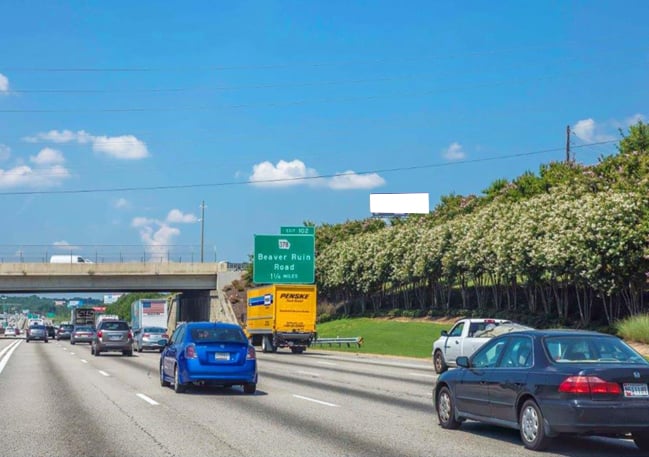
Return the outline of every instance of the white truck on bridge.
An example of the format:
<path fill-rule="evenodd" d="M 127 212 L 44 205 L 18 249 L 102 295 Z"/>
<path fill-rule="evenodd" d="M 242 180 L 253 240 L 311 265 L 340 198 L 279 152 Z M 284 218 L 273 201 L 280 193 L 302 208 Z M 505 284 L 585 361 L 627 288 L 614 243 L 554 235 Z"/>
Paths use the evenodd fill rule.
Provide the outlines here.
<path fill-rule="evenodd" d="M 444 372 L 450 367 L 455 367 L 457 357 L 464 356 L 470 356 L 481 346 L 494 335 L 489 335 L 481 336 L 482 333 L 502 324 L 511 324 L 510 320 L 498 319 L 473 318 L 469 319 L 462 319 L 456 322 L 450 331 L 442 330 L 440 338 L 433 343 L 432 355 L 434 366 L 436 373 L 440 374 Z"/>

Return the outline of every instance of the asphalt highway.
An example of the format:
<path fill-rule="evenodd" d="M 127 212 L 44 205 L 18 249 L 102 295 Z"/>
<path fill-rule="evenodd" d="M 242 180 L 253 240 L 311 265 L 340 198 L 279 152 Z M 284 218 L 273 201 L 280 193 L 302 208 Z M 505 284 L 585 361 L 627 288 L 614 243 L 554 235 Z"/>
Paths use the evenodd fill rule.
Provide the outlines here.
<path fill-rule="evenodd" d="M 0 456 L 280 456 L 284 457 L 349 456 L 486 456 L 502 457 L 535 454 L 523 448 L 517 432 L 477 423 L 465 423 L 459 431 L 445 431 L 438 426 L 431 399 L 431 390 L 435 377 L 431 362 L 427 360 L 351 355 L 315 349 L 300 355 L 279 351 L 274 354 L 258 353 L 259 381 L 257 394 L 245 395 L 240 388 L 190 388 L 187 393 L 177 394 L 170 388 L 160 386 L 158 372 L 159 354 L 153 352 L 124 357 L 116 353 L 93 357 L 87 345 L 70 345 L 68 341 L 32 342 L 0 337 L 0 406 L 1 427 Z M 642 456 L 630 440 L 586 437 L 558 438 L 542 456 Z"/>

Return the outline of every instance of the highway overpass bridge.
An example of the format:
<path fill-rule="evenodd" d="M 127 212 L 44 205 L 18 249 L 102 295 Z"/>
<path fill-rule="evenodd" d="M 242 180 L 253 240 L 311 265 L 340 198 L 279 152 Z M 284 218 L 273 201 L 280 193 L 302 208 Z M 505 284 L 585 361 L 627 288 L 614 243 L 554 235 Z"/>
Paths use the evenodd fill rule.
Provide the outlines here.
<path fill-rule="evenodd" d="M 126 292 L 179 292 L 173 306 L 171 319 L 175 321 L 218 320 L 235 321 L 231 307 L 224 294 L 223 287 L 239 277 L 242 273 L 227 271 L 226 263 L 176 263 L 172 262 L 156 263 L 77 263 L 63 264 L 41 263 L 0 263 L 0 294 L 13 293 L 23 293 L 27 294 L 84 292 L 101 293 Z"/>

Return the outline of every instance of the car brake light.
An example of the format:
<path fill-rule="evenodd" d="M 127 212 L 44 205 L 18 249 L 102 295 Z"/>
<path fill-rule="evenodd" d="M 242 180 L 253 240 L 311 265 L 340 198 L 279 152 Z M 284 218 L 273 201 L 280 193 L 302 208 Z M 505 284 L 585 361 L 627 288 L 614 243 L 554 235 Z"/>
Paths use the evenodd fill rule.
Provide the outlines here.
<path fill-rule="evenodd" d="M 256 352 L 254 347 L 249 345 L 247 353 L 246 360 L 255 360 L 256 358 Z"/>
<path fill-rule="evenodd" d="M 133 337 L 133 335 L 131 331 L 129 329 L 127 336 L 127 338 L 132 339 Z"/>
<path fill-rule="evenodd" d="M 598 377 L 594 376 L 570 376 L 563 381 L 559 386 L 558 391 L 564 393 L 587 394 L 621 394 L 621 389 L 618 383 L 605 381 Z"/>
<path fill-rule="evenodd" d="M 197 356 L 195 346 L 194 344 L 191 344 L 187 346 L 185 350 L 185 357 L 189 359 L 193 359 L 198 357 Z"/>
<path fill-rule="evenodd" d="M 150 337 L 151 336 L 150 333 L 145 333 L 144 332 L 143 337 Z"/>
<path fill-rule="evenodd" d="M 167 339 L 169 338 L 167 333 L 165 333 L 161 335 L 161 338 Z"/>
<path fill-rule="evenodd" d="M 97 336 L 98 338 L 102 338 L 103 336 L 103 332 L 104 331 L 101 330 L 97 331 Z"/>

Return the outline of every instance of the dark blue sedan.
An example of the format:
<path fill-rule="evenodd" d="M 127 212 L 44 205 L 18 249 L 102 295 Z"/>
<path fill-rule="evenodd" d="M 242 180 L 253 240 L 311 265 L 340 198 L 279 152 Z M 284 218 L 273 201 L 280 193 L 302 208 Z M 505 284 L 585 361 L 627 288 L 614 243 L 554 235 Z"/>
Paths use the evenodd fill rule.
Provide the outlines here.
<path fill-rule="evenodd" d="M 256 353 L 240 326 L 236 324 L 217 322 L 188 322 L 178 326 L 161 354 L 160 363 L 160 381 L 162 386 L 173 386 L 176 393 L 183 393 L 189 385 L 215 385 L 226 386 L 241 385 L 245 393 L 252 394 L 256 391 L 257 375 Z"/>
<path fill-rule="evenodd" d="M 523 444 L 530 450 L 543 450 L 552 438 L 564 434 L 627 436 L 631 434 L 636 445 L 643 451 L 649 451 L 649 364 L 643 357 L 617 337 L 596 332 L 561 330 L 531 330 L 509 333 L 489 340 L 470 357 L 457 357 L 458 368 L 439 375 L 433 393 L 433 397 L 440 425 L 447 429 L 456 429 L 466 420 L 474 420 L 519 430 Z"/>

